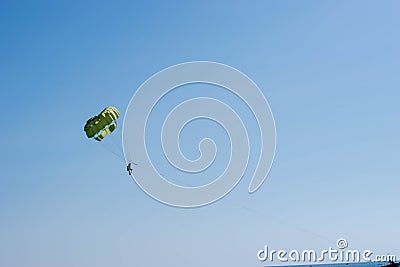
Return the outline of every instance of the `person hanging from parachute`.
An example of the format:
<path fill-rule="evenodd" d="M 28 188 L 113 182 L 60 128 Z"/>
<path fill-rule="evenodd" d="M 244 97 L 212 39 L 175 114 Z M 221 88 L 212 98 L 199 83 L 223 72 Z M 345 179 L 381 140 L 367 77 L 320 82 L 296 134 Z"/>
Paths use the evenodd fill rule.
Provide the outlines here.
<path fill-rule="evenodd" d="M 133 170 L 131 166 L 131 164 L 130 162 L 127 166 L 127 170 L 129 174 L 130 175 L 131 175 Z"/>
<path fill-rule="evenodd" d="M 128 163 L 127 168 L 127 172 L 128 170 L 129 175 L 131 175 L 133 171 L 132 166 L 132 164 L 134 165 L 138 165 L 136 163 L 130 163 L 132 162 Z"/>
<path fill-rule="evenodd" d="M 117 120 L 120 116 L 120 112 L 114 107 L 110 106 L 104 109 L 101 113 L 90 118 L 86 123 L 84 127 L 84 130 L 88 138 L 92 138 L 100 142 L 108 135 L 112 133 L 117 127 Z M 127 170 L 130 176 L 133 170 L 132 168 L 132 164 L 137 165 L 136 163 L 129 163 L 127 166 Z M 120 155 L 117 156 L 123 159 Z"/>

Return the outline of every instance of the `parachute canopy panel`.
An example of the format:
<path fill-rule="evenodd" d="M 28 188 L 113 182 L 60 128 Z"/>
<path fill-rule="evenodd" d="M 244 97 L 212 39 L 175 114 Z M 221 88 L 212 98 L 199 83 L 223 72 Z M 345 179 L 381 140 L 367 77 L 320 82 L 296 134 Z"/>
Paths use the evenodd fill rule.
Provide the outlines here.
<path fill-rule="evenodd" d="M 84 126 L 84 130 L 88 138 L 93 138 L 98 141 L 100 141 L 106 136 L 111 133 L 116 129 L 117 125 L 116 121 L 120 115 L 119 111 L 114 107 L 107 107 L 99 114 L 89 119 Z"/>

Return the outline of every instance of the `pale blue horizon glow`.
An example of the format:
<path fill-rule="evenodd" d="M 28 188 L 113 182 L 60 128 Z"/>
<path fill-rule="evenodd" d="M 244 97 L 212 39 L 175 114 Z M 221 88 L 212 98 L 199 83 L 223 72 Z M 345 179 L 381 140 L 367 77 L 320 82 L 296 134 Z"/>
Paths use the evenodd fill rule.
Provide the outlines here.
<path fill-rule="evenodd" d="M 0 181 L 0 266 L 62 267 L 85 266 L 261 266 L 255 253 L 266 245 L 278 249 L 325 249 L 334 245 L 337 238 L 345 237 L 353 249 L 372 249 L 375 253 L 400 255 L 399 241 L 400 138 L 400 74 L 400 22 L 398 1 L 255 1 L 250 4 L 229 1 L 185 3 L 176 1 L 137 3 L 129 1 L 108 2 L 104 1 L 3 1 L 0 5 L 0 81 L 4 130 L 0 134 L 2 171 Z M 263 91 L 273 111 L 277 130 L 277 147 L 275 161 L 267 180 L 255 194 L 248 194 L 247 189 L 251 177 L 247 175 L 229 195 L 212 205 L 196 209 L 173 208 L 159 203 L 143 193 L 127 174 L 122 160 L 94 141 L 86 139 L 82 128 L 87 119 L 108 105 L 116 106 L 123 114 L 136 88 L 150 76 L 168 66 L 194 60 L 216 61 L 232 66 L 249 76 Z M 184 152 L 190 157 L 196 157 L 196 147 L 189 144 L 203 137 L 197 129 L 208 129 L 220 142 L 221 151 L 227 148 L 223 134 L 214 124 L 198 121 L 183 134 Z M 232 102 L 244 115 L 247 111 L 230 96 L 208 87 L 201 90 Z M 106 144 L 120 154 L 121 127 Z M 166 99 L 160 108 L 168 108 L 186 95 L 181 93 Z M 218 172 L 227 160 L 222 157 L 213 171 Z M 162 157 L 155 154 L 155 161 L 162 161 Z M 163 117 L 154 115 L 155 123 Z M 157 150 L 158 141 L 151 144 Z"/>

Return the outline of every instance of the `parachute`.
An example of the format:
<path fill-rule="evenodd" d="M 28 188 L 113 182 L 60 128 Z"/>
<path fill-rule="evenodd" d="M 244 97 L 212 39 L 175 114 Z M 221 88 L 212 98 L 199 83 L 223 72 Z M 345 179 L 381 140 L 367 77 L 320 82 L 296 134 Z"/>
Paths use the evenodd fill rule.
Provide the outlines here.
<path fill-rule="evenodd" d="M 105 108 L 99 115 L 94 116 L 87 121 L 84 127 L 84 130 L 88 138 L 93 138 L 98 141 L 103 140 L 107 135 L 111 133 L 116 129 L 117 125 L 116 121 L 120 115 L 119 111 L 114 107 L 109 107 Z"/>

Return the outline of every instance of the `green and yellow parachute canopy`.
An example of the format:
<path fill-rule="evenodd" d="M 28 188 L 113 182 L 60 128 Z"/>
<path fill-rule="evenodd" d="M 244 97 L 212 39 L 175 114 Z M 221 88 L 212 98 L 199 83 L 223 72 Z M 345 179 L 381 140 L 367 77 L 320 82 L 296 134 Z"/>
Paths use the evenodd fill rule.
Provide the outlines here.
<path fill-rule="evenodd" d="M 111 133 L 116 129 L 117 125 L 116 121 L 120 115 L 119 111 L 114 107 L 109 107 L 105 108 L 99 115 L 94 116 L 87 121 L 84 127 L 84 130 L 88 138 L 93 138 L 98 141 L 101 141 L 106 136 Z"/>

